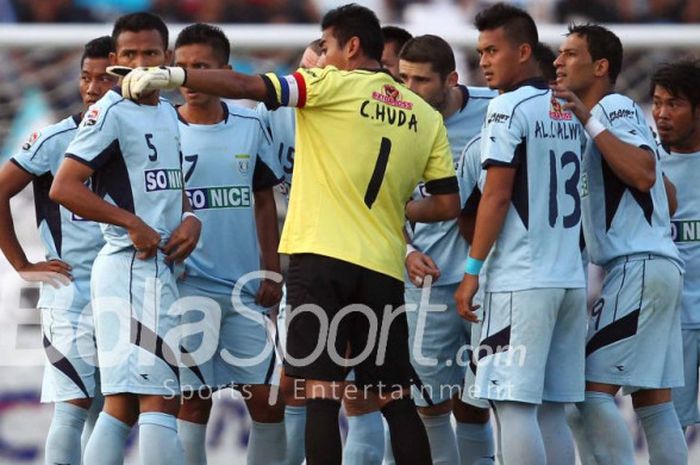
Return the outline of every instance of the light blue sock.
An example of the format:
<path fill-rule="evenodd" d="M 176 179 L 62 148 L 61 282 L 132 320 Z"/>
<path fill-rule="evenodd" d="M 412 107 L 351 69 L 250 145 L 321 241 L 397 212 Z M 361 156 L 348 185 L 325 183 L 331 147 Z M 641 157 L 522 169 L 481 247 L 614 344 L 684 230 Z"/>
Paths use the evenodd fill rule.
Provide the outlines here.
<path fill-rule="evenodd" d="M 648 445 L 650 460 L 650 465 L 688 465 L 688 449 L 682 429 L 672 402 L 637 408 L 635 411 L 641 422 Z"/>
<path fill-rule="evenodd" d="M 576 405 L 581 413 L 585 432 L 591 445 L 595 459 L 599 464 L 610 465 L 635 465 L 635 455 L 632 437 L 612 395 L 598 392 L 586 391 L 584 402 Z M 603 429 L 602 425 L 607 425 Z"/>
<path fill-rule="evenodd" d="M 83 428 L 87 415 L 87 410 L 76 406 L 66 402 L 55 403 L 53 416 L 47 437 L 46 444 L 45 457 L 46 465 L 62 464 L 71 465 L 80 465 L 81 461 L 81 437 Z"/>
<path fill-rule="evenodd" d="M 451 413 L 434 416 L 420 415 L 424 425 L 429 441 L 432 459 L 434 465 L 450 465 L 459 463 L 459 458 L 457 446 L 457 442 L 454 429 L 451 422 Z"/>
<path fill-rule="evenodd" d="M 177 422 L 175 416 L 160 412 L 144 412 L 139 415 L 139 451 L 142 464 L 153 465 L 185 465 L 185 455 L 177 433 Z"/>
<path fill-rule="evenodd" d="M 501 431 L 503 465 L 541 465 L 546 463 L 546 454 L 537 418 L 537 405 L 518 402 L 502 401 L 494 401 L 495 411 Z"/>
<path fill-rule="evenodd" d="M 94 465 L 123 465 L 124 461 L 125 445 L 131 430 L 130 426 L 102 411 L 99 416 L 86 447 L 84 455 L 84 460 L 85 464 Z"/>
<path fill-rule="evenodd" d="M 285 423 L 288 465 L 302 465 L 305 459 L 305 438 L 306 410 L 306 406 L 285 406 Z"/>
<path fill-rule="evenodd" d="M 206 448 L 206 424 L 201 424 L 178 419 L 177 421 L 178 435 L 185 453 L 186 465 L 207 465 Z"/>
<path fill-rule="evenodd" d="M 381 413 L 376 411 L 361 415 L 348 417 L 348 433 L 343 451 L 343 465 L 381 465 L 384 453 L 384 426 Z"/>
<path fill-rule="evenodd" d="M 565 403 L 543 402 L 538 409 L 538 421 L 546 453 L 548 464 L 567 465 L 575 465 L 576 459 L 573 437 L 567 423 L 566 418 Z"/>
<path fill-rule="evenodd" d="M 384 435 L 384 442 L 385 446 L 384 449 L 384 465 L 396 465 L 392 447 L 390 431 L 385 419 L 383 419 Z"/>
<path fill-rule="evenodd" d="M 287 465 L 286 452 L 286 435 L 284 422 L 274 423 L 263 423 L 252 421 L 250 437 L 248 446 L 247 465 Z"/>
<path fill-rule="evenodd" d="M 492 465 L 495 463 L 494 440 L 493 430 L 490 422 L 482 423 L 464 423 L 458 422 L 456 429 L 457 442 L 461 465 Z"/>
<path fill-rule="evenodd" d="M 576 406 L 568 403 L 566 407 L 567 422 L 574 437 L 579 459 L 582 465 L 598 465 L 592 451 L 592 446 L 584 430 L 583 422 L 581 414 Z"/>
<path fill-rule="evenodd" d="M 98 392 L 93 400 L 88 411 L 86 420 L 83 429 L 81 437 L 81 448 L 84 454 L 88 442 L 104 404 L 104 397 Z"/>

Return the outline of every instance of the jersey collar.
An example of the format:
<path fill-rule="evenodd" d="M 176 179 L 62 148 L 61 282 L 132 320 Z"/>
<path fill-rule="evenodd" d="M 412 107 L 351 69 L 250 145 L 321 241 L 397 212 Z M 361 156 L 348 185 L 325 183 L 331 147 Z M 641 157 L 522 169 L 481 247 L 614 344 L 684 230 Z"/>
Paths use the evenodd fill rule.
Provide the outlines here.
<path fill-rule="evenodd" d="M 213 124 L 218 124 L 222 122 L 223 124 L 227 124 L 230 113 L 228 106 L 224 101 L 220 102 L 223 112 L 223 120 L 218 123 Z M 188 126 L 190 125 L 181 115 L 179 110 L 182 105 L 174 105 L 175 110 L 179 121 Z"/>
<path fill-rule="evenodd" d="M 514 85 L 510 88 L 507 89 L 503 92 L 510 92 L 524 86 L 529 86 L 534 87 L 538 89 L 549 89 L 549 83 L 543 77 L 537 76 L 538 77 L 529 78 L 525 80 L 519 82 Z"/>
<path fill-rule="evenodd" d="M 463 98 L 463 102 L 460 108 L 459 112 L 462 112 L 466 107 L 470 98 L 470 94 L 468 88 L 464 85 L 459 83 L 458 87 L 459 89 L 462 93 Z"/>
<path fill-rule="evenodd" d="M 76 126 L 79 126 L 82 120 L 81 115 L 83 114 L 81 113 L 75 113 L 77 114 L 73 114 L 71 117 Z"/>

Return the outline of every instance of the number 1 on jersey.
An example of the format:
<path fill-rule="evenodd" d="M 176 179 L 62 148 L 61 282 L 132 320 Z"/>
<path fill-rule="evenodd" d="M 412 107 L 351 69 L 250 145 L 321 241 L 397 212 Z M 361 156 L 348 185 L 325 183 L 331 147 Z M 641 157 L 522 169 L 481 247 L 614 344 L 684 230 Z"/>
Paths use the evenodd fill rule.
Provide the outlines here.
<path fill-rule="evenodd" d="M 367 207 L 371 209 L 373 204 L 376 200 L 387 166 L 392 144 L 390 139 L 382 136 L 378 157 L 364 197 L 364 201 Z"/>

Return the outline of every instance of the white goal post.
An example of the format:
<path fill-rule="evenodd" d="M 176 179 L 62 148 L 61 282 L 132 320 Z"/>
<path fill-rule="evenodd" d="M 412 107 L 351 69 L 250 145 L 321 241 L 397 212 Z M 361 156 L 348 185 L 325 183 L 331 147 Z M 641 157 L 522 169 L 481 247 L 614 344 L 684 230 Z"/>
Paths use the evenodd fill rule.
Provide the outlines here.
<path fill-rule="evenodd" d="M 73 48 L 80 47 L 90 38 L 110 34 L 112 24 L 12 24 L 0 26 L 0 48 L 17 47 L 28 47 Z M 236 50 L 283 49 L 299 49 L 320 35 L 319 25 L 254 24 L 225 24 L 221 26 Z M 612 24 L 607 26 L 620 37 L 625 49 L 666 48 L 700 49 L 700 25 L 682 25 Z M 439 35 L 456 47 L 473 47 L 476 42 L 477 32 L 471 24 L 457 25 L 451 23 L 443 25 L 436 21 L 432 23 L 410 24 L 405 27 L 415 35 L 431 33 Z M 553 46 L 558 46 L 566 29 L 566 25 L 558 24 L 545 24 L 538 26 L 541 41 Z M 175 37 L 186 24 L 170 24 L 171 37 Z"/>

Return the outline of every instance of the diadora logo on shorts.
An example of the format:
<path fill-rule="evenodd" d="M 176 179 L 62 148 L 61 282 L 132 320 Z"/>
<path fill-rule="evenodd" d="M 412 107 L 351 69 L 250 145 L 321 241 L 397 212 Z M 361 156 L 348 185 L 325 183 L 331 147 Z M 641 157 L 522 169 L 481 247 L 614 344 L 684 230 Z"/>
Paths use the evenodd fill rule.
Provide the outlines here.
<path fill-rule="evenodd" d="M 251 158 L 249 154 L 236 154 L 235 157 L 237 161 L 237 168 L 240 174 L 245 175 L 249 173 L 250 167 L 250 158 Z"/>
<path fill-rule="evenodd" d="M 38 131 L 34 131 L 29 137 L 25 143 L 23 144 L 22 149 L 26 151 L 30 149 L 39 138 L 42 134 Z"/>
<path fill-rule="evenodd" d="M 186 193 L 194 210 L 230 208 L 245 208 L 251 206 L 251 190 L 249 186 L 242 185 L 238 186 L 231 186 L 211 187 L 195 188 L 187 189 Z"/>
<path fill-rule="evenodd" d="M 552 97 L 550 104 L 550 109 L 549 114 L 550 118 L 557 120 L 564 120 L 568 121 L 572 119 L 573 115 L 568 111 L 564 110 L 560 102 L 556 99 Z"/>
<path fill-rule="evenodd" d="M 147 170 L 144 172 L 145 176 L 145 186 L 147 192 L 170 190 L 180 190 L 183 186 L 181 170 L 177 169 L 157 169 L 155 170 Z"/>
<path fill-rule="evenodd" d="M 95 125 L 99 117 L 100 111 L 98 108 L 91 108 L 85 115 L 81 124 L 85 126 L 91 126 Z"/>
<path fill-rule="evenodd" d="M 671 221 L 671 232 L 673 241 L 678 243 L 683 242 L 693 242 L 700 241 L 700 220 L 678 220 L 676 221 Z"/>
<path fill-rule="evenodd" d="M 411 110 L 413 105 L 413 102 L 404 101 L 400 92 L 395 86 L 386 83 L 383 87 L 381 92 L 376 91 L 372 93 L 372 98 L 388 105 L 404 109 Z"/>

